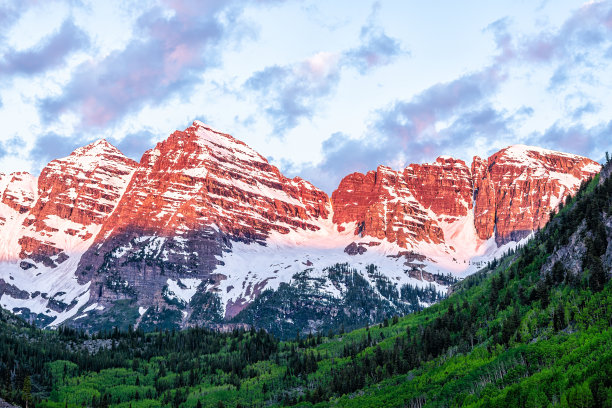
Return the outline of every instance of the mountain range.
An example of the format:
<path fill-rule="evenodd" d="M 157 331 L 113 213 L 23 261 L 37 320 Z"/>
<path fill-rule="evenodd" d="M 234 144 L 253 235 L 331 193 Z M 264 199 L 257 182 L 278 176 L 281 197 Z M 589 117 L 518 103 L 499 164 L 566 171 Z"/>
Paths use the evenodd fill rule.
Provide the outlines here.
<path fill-rule="evenodd" d="M 99 140 L 45 166 L 38 177 L 22 172 L 0 176 L 0 305 L 41 326 L 56 326 L 63 323 L 89 329 L 134 325 L 145 328 L 205 325 L 215 327 L 257 323 L 283 337 L 299 331 L 318 331 L 340 324 L 356 327 L 395 313 L 418 310 L 444 296 L 455 279 L 465 277 L 519 244 L 546 224 L 552 211 L 602 169 L 600 164 L 585 157 L 517 144 L 501 150 L 486 159 L 475 156 L 471 164 L 444 155 L 431 164 L 411 164 L 399 172 L 383 165 L 365 174 L 355 173 L 345 176 L 331 196 L 299 177 L 289 179 L 257 152 L 235 138 L 196 121 L 188 129 L 174 132 L 135 162 L 105 140 Z"/>
<path fill-rule="evenodd" d="M 612 171 L 612 161 L 608 160 L 601 172 L 579 189 L 529 241 L 452 286 L 453 293 L 431 306 L 402 317 L 397 315 L 349 332 L 339 327 L 326 333 L 299 333 L 285 341 L 262 329 L 239 327 L 223 332 L 202 327 L 148 332 L 142 327 L 89 333 L 62 325 L 54 330 L 40 329 L 0 307 L 0 407 L 76 408 L 229 407 L 443 407 L 498 408 L 531 407 L 612 407 Z M 277 292 L 265 291 L 244 311 L 249 311 L 264 298 L 274 297 Z M 348 273 L 347 265 L 335 265 L 330 275 Z"/>

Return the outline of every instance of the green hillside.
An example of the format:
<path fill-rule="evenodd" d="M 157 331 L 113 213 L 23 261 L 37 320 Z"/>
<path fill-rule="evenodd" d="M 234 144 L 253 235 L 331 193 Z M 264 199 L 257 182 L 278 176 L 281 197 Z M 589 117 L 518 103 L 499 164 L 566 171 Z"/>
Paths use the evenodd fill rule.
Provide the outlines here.
<path fill-rule="evenodd" d="M 456 284 L 452 296 L 425 310 L 346 333 L 297 335 L 294 340 L 281 342 L 263 330 L 218 333 L 203 329 L 150 333 L 135 331 L 102 333 L 91 337 L 66 328 L 53 333 L 30 327 L 5 311 L 0 316 L 0 397 L 19 404 L 40 407 L 245 407 L 249 406 L 426 407 L 612 407 L 612 284 L 609 279 L 612 261 L 612 177 L 600 183 L 598 177 L 582 187 L 577 196 L 568 200 L 553 220 L 528 243 L 478 273 Z"/>

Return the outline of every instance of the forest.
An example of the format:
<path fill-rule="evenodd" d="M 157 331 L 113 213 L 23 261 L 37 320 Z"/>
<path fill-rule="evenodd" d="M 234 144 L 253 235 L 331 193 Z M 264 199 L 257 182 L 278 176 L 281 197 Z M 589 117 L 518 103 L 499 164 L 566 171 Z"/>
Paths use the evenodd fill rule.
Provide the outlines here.
<path fill-rule="evenodd" d="M 452 295 L 425 309 L 402 316 L 391 316 L 353 331 L 336 330 L 324 333 L 297 333 L 293 339 L 281 341 L 265 330 L 255 328 L 221 332 L 200 328 L 146 332 L 140 327 L 89 334 L 66 327 L 53 331 L 35 328 L 7 311 L 0 312 L 0 397 L 17 405 L 32 407 L 253 407 L 286 406 L 309 407 L 612 407 L 612 298 L 609 251 L 612 221 L 612 177 L 600 183 L 599 176 L 582 185 L 575 197 L 569 197 L 534 238 L 472 276 L 454 284 Z M 578 264 L 564 264 L 564 259 L 577 259 Z"/>

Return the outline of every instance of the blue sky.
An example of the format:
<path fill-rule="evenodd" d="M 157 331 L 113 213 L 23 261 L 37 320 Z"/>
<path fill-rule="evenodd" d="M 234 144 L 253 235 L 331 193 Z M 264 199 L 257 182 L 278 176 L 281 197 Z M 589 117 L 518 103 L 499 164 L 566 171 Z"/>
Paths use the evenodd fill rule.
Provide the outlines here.
<path fill-rule="evenodd" d="M 330 193 L 349 172 L 370 170 L 383 163 L 399 170 L 410 163 L 430 161 L 443 154 L 471 161 L 473 155 L 487 156 L 508 144 L 523 143 L 585 155 L 600 161 L 606 150 L 612 151 L 612 67 L 612 2 L 556 1 L 292 1 L 272 0 L 22 1 L 0 1 L 0 172 L 23 170 L 37 173 L 49 160 L 69 154 L 75 148 L 104 137 L 136 160 L 157 142 L 198 119 L 239 138 L 264 155 L 289 176 L 300 175 Z"/>

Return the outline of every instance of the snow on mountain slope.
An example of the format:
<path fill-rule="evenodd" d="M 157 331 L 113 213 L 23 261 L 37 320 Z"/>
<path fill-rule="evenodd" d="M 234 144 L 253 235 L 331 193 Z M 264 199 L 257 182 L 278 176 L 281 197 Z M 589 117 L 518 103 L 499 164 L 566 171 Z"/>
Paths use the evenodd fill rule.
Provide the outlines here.
<path fill-rule="evenodd" d="M 25 172 L 19 172 L 6 175 L 0 173 L 0 237 L 0 262 L 15 260 L 19 250 L 18 238 L 22 225 L 30 210 L 37 198 L 37 178 Z"/>
<path fill-rule="evenodd" d="M 335 286 L 326 276 L 325 269 L 336 264 L 345 264 L 360 271 L 373 287 L 376 287 L 374 278 L 364 273 L 368 265 L 375 265 L 399 288 L 405 284 L 421 287 L 428 287 L 431 283 L 442 293 L 447 287 L 437 282 L 428 274 L 424 279 L 420 272 L 430 266 L 436 272 L 442 272 L 435 269 L 435 262 L 431 259 L 421 259 L 417 262 L 411 258 L 412 253 L 407 252 L 396 244 L 376 238 L 363 239 L 354 235 L 355 224 L 344 224 L 341 232 L 336 225 L 326 218 L 319 223 L 319 229 L 299 232 L 292 231 L 286 235 L 275 231 L 267 240 L 265 246 L 252 243 L 234 243 L 231 252 L 223 255 L 223 264 L 218 266 L 216 271 L 224 277 L 214 289 L 221 297 L 225 316 L 229 318 L 234 316 L 257 297 L 265 289 L 277 290 L 281 283 L 290 283 L 296 274 L 306 273 L 311 279 L 319 279 L 318 291 L 340 299 L 345 293 L 342 287 Z M 355 252 L 349 249 L 356 248 Z"/>
<path fill-rule="evenodd" d="M 68 157 L 50 162 L 37 179 L 24 172 L 0 177 L 0 231 L 5 237 L 0 244 L 0 305 L 53 325 L 66 321 L 93 329 L 115 322 L 118 315 L 130 323 L 153 327 L 163 321 L 180 326 L 214 324 L 235 317 L 267 289 L 278 290 L 284 283 L 328 299 L 344 299 L 352 289 L 341 279 L 331 277 L 333 266 L 341 263 L 361 276 L 369 294 L 387 305 L 387 310 L 402 306 L 399 294 L 406 285 L 443 292 L 450 281 L 441 274 L 465 276 L 525 238 L 545 222 L 551 209 L 601 167 L 596 163 L 583 157 L 524 146 L 510 146 L 485 160 L 475 157 L 471 166 L 450 157 L 440 157 L 434 163 L 413 164 L 398 172 L 383 165 L 365 174 L 356 173 L 346 176 L 331 197 L 302 179 L 286 177 L 259 154 L 240 141 L 196 120 L 188 129 L 175 132 L 144 155 L 138 164 L 102 140 L 76 150 Z"/>
<path fill-rule="evenodd" d="M 168 277 L 177 283 L 179 279 L 198 279 L 205 283 L 203 287 L 217 284 L 224 277 L 214 270 L 224 262 L 225 255 L 241 242 L 264 244 L 267 237 L 274 231 L 279 232 L 317 230 L 319 220 L 327 217 L 331 209 L 327 195 L 304 180 L 286 178 L 263 157 L 240 141 L 196 121 L 184 131 L 176 131 L 166 140 L 144 154 L 122 199 L 113 213 L 104 224 L 96 239 L 96 244 L 83 256 L 77 274 L 81 283 L 93 281 L 92 302 L 109 306 L 119 299 L 130 297 L 137 298 L 140 307 L 148 308 L 152 305 L 164 305 L 167 300 Z"/>
<path fill-rule="evenodd" d="M 114 209 L 131 177 L 136 163 L 126 157 L 114 147 L 103 139 L 76 150 L 68 157 L 50 162 L 43 170 L 37 180 L 29 176 L 20 182 L 28 187 L 20 203 L 27 203 L 29 208 L 20 207 L 23 214 L 13 217 L 5 227 L 10 229 L 10 236 L 2 240 L 7 245 L 0 266 L 0 283 L 5 282 L 0 291 L 0 306 L 11 308 L 26 308 L 35 316 L 40 313 L 55 319 L 54 324 L 58 324 L 76 313 L 79 307 L 89 300 L 89 283 L 78 284 L 75 274 L 81 255 L 90 247 L 102 224 Z M 2 197 L 20 196 L 8 193 L 20 185 L 14 177 Z"/>
<path fill-rule="evenodd" d="M 98 232 L 102 224 L 113 211 L 131 177 L 136 163 L 126 157 L 114 147 L 104 140 L 100 140 L 76 150 L 68 157 L 50 162 L 42 171 L 38 181 L 38 199 L 31 209 L 24 222 L 24 229 L 19 240 L 21 247 L 20 258 L 33 267 L 38 263 L 53 268 L 67 259 L 65 251 L 84 252 L 90 245 L 90 241 Z"/>

